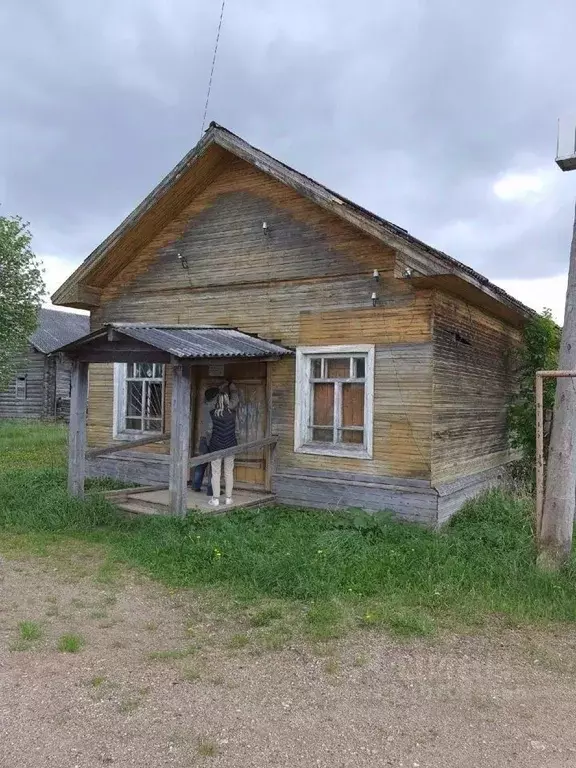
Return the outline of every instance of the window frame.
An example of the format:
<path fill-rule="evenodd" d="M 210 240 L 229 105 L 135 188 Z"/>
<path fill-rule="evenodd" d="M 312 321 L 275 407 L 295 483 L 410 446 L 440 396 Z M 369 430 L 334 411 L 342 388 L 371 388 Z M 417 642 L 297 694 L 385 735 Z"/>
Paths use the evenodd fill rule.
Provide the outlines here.
<path fill-rule="evenodd" d="M 374 374 L 375 345 L 360 345 L 337 345 L 318 347 L 298 347 L 296 351 L 295 423 L 294 440 L 294 451 L 298 453 L 362 459 L 373 459 Z M 310 417 L 312 402 L 312 359 L 316 357 L 365 357 L 364 394 L 364 444 L 346 443 L 337 444 L 314 442 L 309 441 Z M 358 379 L 339 379 L 343 383 L 354 383 Z M 335 391 L 335 408 L 339 405 Z M 336 424 L 334 429 L 341 428 Z"/>
<path fill-rule="evenodd" d="M 126 441 L 137 440 L 147 436 L 154 437 L 164 433 L 166 382 L 166 365 L 161 363 L 155 363 L 162 366 L 162 378 L 152 377 L 141 380 L 143 381 L 162 381 L 161 423 L 159 430 L 134 430 L 126 428 L 127 384 L 129 380 L 140 380 L 134 377 L 127 377 L 127 371 L 128 363 L 114 363 L 114 405 L 113 438 Z M 143 414 L 142 423 L 146 420 Z"/>
<path fill-rule="evenodd" d="M 28 399 L 27 384 L 27 374 L 21 374 L 15 377 L 15 389 L 14 393 L 15 399 L 19 401 L 23 401 Z"/>

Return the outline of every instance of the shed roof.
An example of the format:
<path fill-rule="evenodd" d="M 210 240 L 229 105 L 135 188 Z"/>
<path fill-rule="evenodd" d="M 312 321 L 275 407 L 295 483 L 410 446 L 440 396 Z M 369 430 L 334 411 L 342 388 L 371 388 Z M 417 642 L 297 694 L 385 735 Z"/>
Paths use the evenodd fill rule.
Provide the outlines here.
<path fill-rule="evenodd" d="M 292 354 L 292 351 L 287 348 L 235 329 L 210 326 L 159 325 L 114 323 L 106 325 L 97 331 L 74 341 L 58 350 L 64 352 L 72 352 L 88 346 L 93 342 L 104 337 L 108 338 L 110 330 L 115 331 L 119 334 L 181 359 L 266 358 L 280 357 Z"/>
<path fill-rule="evenodd" d="M 28 340 L 40 352 L 48 354 L 62 346 L 70 343 L 88 333 L 90 328 L 90 321 L 89 316 L 76 313 L 44 308 L 39 309 L 37 328 Z"/>

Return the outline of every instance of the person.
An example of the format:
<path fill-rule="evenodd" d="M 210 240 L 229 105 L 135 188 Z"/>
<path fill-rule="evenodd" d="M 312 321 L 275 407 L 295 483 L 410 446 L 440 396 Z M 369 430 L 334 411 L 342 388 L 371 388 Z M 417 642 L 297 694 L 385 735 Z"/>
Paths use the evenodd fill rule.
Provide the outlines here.
<path fill-rule="evenodd" d="M 219 387 L 209 387 L 205 393 L 200 416 L 200 432 L 199 451 L 200 455 L 205 454 L 209 452 L 209 445 L 212 429 L 211 411 L 216 407 L 216 399 L 220 391 Z M 198 465 L 194 468 L 192 486 L 194 491 L 201 492 L 203 479 L 209 466 L 207 463 Z M 208 473 L 208 483 L 207 494 L 212 497 L 212 487 Z"/>
<path fill-rule="evenodd" d="M 216 399 L 215 407 L 211 410 L 212 430 L 209 445 L 209 453 L 237 446 L 236 427 L 236 412 L 239 402 L 237 386 L 231 381 L 228 386 L 222 388 Z M 222 465 L 224 465 L 225 493 L 225 504 L 230 506 L 233 502 L 232 495 L 233 487 L 234 455 L 221 459 L 217 459 L 211 462 L 212 484 L 213 495 L 209 502 L 211 506 L 217 507 L 220 503 L 220 484 Z"/>

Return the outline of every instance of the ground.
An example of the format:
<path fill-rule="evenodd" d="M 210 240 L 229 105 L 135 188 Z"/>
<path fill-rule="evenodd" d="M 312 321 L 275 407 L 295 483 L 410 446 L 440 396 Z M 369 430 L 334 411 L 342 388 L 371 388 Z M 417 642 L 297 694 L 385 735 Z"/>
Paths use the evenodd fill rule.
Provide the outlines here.
<path fill-rule="evenodd" d="M 99 765 L 186 768 L 205 764 L 238 768 L 383 765 L 437 768 L 521 765 L 547 768 L 576 765 L 576 726 L 573 715 L 576 692 L 576 632 L 565 627 L 552 632 L 503 629 L 476 636 L 453 636 L 399 643 L 381 634 L 361 632 L 337 641 L 289 644 L 277 650 L 262 643 L 261 631 L 233 612 L 224 618 L 207 593 L 164 588 L 132 570 L 110 570 L 98 546 L 70 542 L 37 556 L 17 554 L 13 545 L 1 565 L 0 582 L 0 766 L 26 768 L 92 768 Z M 63 635 L 76 635 L 79 648 L 75 653 L 64 651 Z"/>
<path fill-rule="evenodd" d="M 65 429 L 55 425 L 0 423 L 0 768 L 94 768 L 100 765 L 190 768 L 205 765 L 240 768 L 320 766 L 339 768 L 385 765 L 421 768 L 528 766 L 554 768 L 576 766 L 576 560 L 558 574 L 544 574 L 536 568 L 532 528 L 533 504 L 529 495 L 491 494 L 470 505 L 447 529 L 437 532 L 351 511 L 344 514 L 268 507 L 215 516 L 125 518 L 98 492 L 111 482 L 91 483 L 85 500 L 72 499 L 66 494 Z"/>

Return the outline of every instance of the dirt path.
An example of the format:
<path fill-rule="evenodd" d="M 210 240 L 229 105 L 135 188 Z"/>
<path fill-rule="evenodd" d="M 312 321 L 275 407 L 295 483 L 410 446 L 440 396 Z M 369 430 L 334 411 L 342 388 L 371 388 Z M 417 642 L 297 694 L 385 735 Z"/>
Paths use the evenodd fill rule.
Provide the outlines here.
<path fill-rule="evenodd" d="M 454 638 L 433 643 L 400 645 L 378 635 L 356 636 L 324 650 L 302 647 L 273 651 L 255 645 L 235 619 L 211 618 L 206 598 L 188 593 L 173 594 L 132 574 L 117 583 L 89 547 L 64 564 L 51 558 L 3 560 L 0 566 L 0 767 L 5 768 L 96 768 L 100 765 L 162 767 L 212 766 L 225 768 L 294 768 L 392 765 L 414 768 L 450 768 L 499 766 L 576 767 L 576 633 L 538 634 L 508 630 L 497 638 Z M 55 648 L 63 633 L 80 633 L 87 643 L 78 654 L 59 652 Z M 40 623 L 43 637 L 25 643 L 19 636 L 18 623 L 27 620 Z"/>

